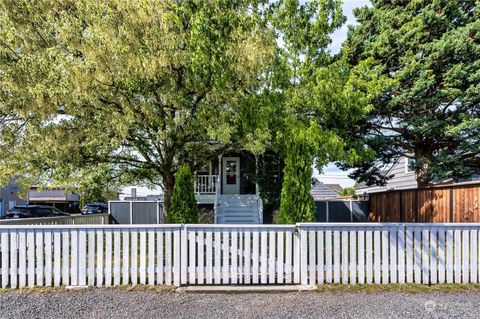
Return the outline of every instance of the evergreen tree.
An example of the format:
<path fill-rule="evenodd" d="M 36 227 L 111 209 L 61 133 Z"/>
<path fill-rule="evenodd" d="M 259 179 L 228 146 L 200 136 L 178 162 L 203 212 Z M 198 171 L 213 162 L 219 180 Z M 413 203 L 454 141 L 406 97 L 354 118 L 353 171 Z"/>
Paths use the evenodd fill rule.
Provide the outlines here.
<path fill-rule="evenodd" d="M 287 143 L 286 150 L 286 155 L 283 182 L 281 196 L 280 212 L 276 223 L 285 224 L 293 224 L 299 222 L 311 222 L 315 221 L 313 198 L 310 193 L 311 186 L 312 168 L 315 153 L 318 146 L 318 142 L 315 138 L 319 133 L 314 131 L 316 126 L 312 126 L 307 129 L 302 127 L 293 129 L 292 134 Z"/>
<path fill-rule="evenodd" d="M 175 184 L 172 195 L 170 211 L 168 217 L 168 222 L 177 224 L 198 223 L 198 206 L 194 191 L 194 185 L 193 176 L 189 167 L 189 166 L 184 165 L 179 168 L 175 177 Z"/>
<path fill-rule="evenodd" d="M 417 182 L 420 187 L 427 185 L 434 179 L 465 177 L 480 172 L 480 13 L 478 0 L 439 0 L 419 1 L 405 0 L 372 0 L 373 7 L 366 7 L 356 10 L 355 14 L 360 24 L 350 29 L 343 51 L 344 56 L 353 67 L 353 72 L 360 75 L 360 86 L 377 86 L 380 80 L 386 83 L 378 93 L 372 94 L 373 110 L 365 120 L 359 121 L 350 131 L 353 142 L 375 152 L 353 166 L 358 169 L 351 175 L 356 179 L 372 184 L 385 182 L 389 177 L 382 174 L 382 167 L 386 167 L 402 156 L 411 156 L 415 160 L 413 166 L 417 174 Z M 364 66 L 369 65 L 369 70 L 365 71 Z"/>

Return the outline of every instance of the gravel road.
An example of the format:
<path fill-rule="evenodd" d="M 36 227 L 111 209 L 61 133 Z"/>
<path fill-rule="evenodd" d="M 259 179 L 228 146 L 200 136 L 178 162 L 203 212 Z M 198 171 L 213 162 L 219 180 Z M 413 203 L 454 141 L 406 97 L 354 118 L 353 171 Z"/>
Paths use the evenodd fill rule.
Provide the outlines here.
<path fill-rule="evenodd" d="M 428 293 L 406 294 L 394 292 L 372 293 L 359 292 L 351 293 L 329 293 L 309 292 L 287 293 L 210 293 L 184 293 L 145 291 L 128 291 L 124 289 L 90 289 L 81 291 L 27 292 L 0 292 L 0 318 L 145 318 L 316 318 L 478 318 L 480 311 L 480 292 L 442 293 L 436 292 Z"/>

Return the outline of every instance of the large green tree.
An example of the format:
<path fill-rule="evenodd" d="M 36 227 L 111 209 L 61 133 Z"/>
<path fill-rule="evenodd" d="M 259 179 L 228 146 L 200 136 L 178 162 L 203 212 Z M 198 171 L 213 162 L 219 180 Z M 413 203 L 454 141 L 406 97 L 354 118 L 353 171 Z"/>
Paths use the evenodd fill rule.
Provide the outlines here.
<path fill-rule="evenodd" d="M 176 171 L 180 165 L 187 164 L 194 168 L 224 149 L 211 147 L 210 141 L 222 142 L 226 148 L 235 143 L 244 143 L 255 149 L 255 137 L 242 129 L 244 106 L 252 102 L 250 96 L 265 84 L 265 68 L 274 55 L 275 40 L 260 16 L 265 7 L 261 1 L 250 0 L 163 0 L 51 1 L 47 0 L 31 1 L 4 0 L 0 4 L 0 144 L 0 182 L 4 182 L 12 176 L 18 176 L 18 181 L 26 185 L 43 183 L 74 186 L 82 180 L 92 179 L 97 168 L 123 183 L 143 182 L 163 186 L 168 209 Z"/>
<path fill-rule="evenodd" d="M 336 160 L 344 160 L 349 163 L 356 161 L 361 155 L 342 138 L 351 123 L 364 117 L 371 107 L 363 93 L 355 89 L 356 77 L 350 77 L 345 62 L 336 58 L 329 50 L 332 33 L 346 21 L 341 9 L 342 2 L 337 0 L 317 0 L 301 3 L 295 0 L 280 0 L 272 6 L 270 20 L 279 44 L 277 48 L 274 62 L 269 67 L 269 80 L 265 95 L 271 106 L 264 108 L 265 112 L 271 111 L 269 123 L 274 141 L 273 146 L 285 160 L 284 178 L 282 187 L 279 223 L 290 223 L 314 220 L 313 201 L 310 194 L 312 166 L 316 165 L 320 170 L 328 162 Z"/>
<path fill-rule="evenodd" d="M 381 183 L 390 177 L 383 175 L 381 168 L 402 156 L 414 157 L 419 187 L 427 185 L 434 179 L 465 177 L 480 171 L 480 2 L 472 0 L 430 0 L 426 1 L 406 0 L 372 0 L 373 6 L 357 9 L 354 13 L 360 24 L 350 29 L 343 51 L 345 59 L 352 65 L 354 73 L 368 65 L 369 69 L 360 74 L 359 81 L 363 87 L 374 86 L 383 81 L 383 88 L 372 96 L 373 110 L 366 119 L 358 122 L 350 131 L 353 143 L 359 143 L 374 152 L 355 165 L 358 169 L 351 176 L 369 183 Z"/>

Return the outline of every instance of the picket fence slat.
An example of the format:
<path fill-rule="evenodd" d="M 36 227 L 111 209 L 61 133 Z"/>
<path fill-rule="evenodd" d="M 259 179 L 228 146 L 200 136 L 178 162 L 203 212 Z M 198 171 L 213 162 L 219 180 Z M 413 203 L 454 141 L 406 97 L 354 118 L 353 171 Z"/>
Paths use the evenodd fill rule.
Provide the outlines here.
<path fill-rule="evenodd" d="M 292 260 L 293 255 L 292 236 L 292 232 L 288 231 L 285 234 L 285 284 L 291 284 L 292 282 L 293 263 Z"/>
<path fill-rule="evenodd" d="M 349 237 L 350 245 L 350 250 L 349 271 L 350 277 L 349 282 L 351 284 L 356 284 L 357 282 L 357 237 L 356 239 L 357 233 L 351 229 L 350 234 L 350 239 Z"/>
<path fill-rule="evenodd" d="M 3 232 L 0 237 L 1 242 L 0 249 L 1 247 L 2 256 L 1 260 L 2 264 L 2 271 L 1 269 L 2 278 L 1 283 L 2 281 L 2 288 L 7 288 L 7 287 L 9 283 L 9 251 L 10 247 L 9 246 L 9 233 L 7 232 Z"/>
<path fill-rule="evenodd" d="M 112 285 L 112 232 L 110 229 L 106 229 L 108 230 L 105 230 L 105 286 L 108 287 Z"/>
<path fill-rule="evenodd" d="M 348 284 L 348 250 L 349 246 L 348 239 L 348 232 L 346 231 L 342 231 L 341 234 L 341 248 L 342 246 L 341 253 L 341 268 L 340 266 L 341 272 L 341 282 L 345 284 Z"/>
<path fill-rule="evenodd" d="M 364 284 L 365 282 L 365 232 L 361 230 L 358 233 L 358 238 L 357 242 L 358 248 L 357 254 L 358 266 L 357 264 L 358 270 L 358 283 L 360 284 Z"/>
<path fill-rule="evenodd" d="M 306 233 L 308 236 L 308 276 L 309 282 L 308 280 L 309 285 L 315 285 L 315 275 L 316 271 L 315 269 L 316 261 L 316 257 L 315 252 L 316 254 L 315 243 L 315 232 L 311 231 L 310 231 Z"/>
<path fill-rule="evenodd" d="M 445 252 L 446 254 L 445 245 L 445 233 L 444 229 L 440 229 L 439 228 L 437 240 L 438 238 L 438 252 L 437 256 L 438 266 L 438 282 L 439 284 L 443 284 L 445 283 L 446 267 L 445 265 L 446 261 Z"/>
<path fill-rule="evenodd" d="M 340 283 L 341 267 L 341 263 L 340 265 L 341 259 L 341 241 L 340 233 L 338 230 L 334 230 L 333 240 L 334 242 L 334 251 L 333 249 L 334 254 L 333 258 L 334 262 L 333 268 L 334 276 L 334 283 Z"/>
<path fill-rule="evenodd" d="M 230 268 L 231 272 L 230 275 L 231 284 L 237 284 L 238 276 L 238 239 L 237 230 L 236 232 L 235 230 L 231 232 L 231 247 Z"/>
<path fill-rule="evenodd" d="M 95 233 L 93 229 L 88 231 L 88 266 L 87 270 L 88 276 L 88 285 L 91 286 L 95 285 L 95 267 L 94 269 L 95 261 Z"/>
<path fill-rule="evenodd" d="M 114 226 L 74 225 L 27 227 L 29 226 L 8 227 L 0 229 L 0 282 L 2 288 L 18 288 L 39 286 L 86 285 L 99 287 L 126 284 L 170 285 L 177 286 L 187 284 L 291 284 L 316 285 L 332 283 L 355 284 L 420 283 L 424 284 L 461 283 L 479 283 L 479 224 L 297 224 L 296 226 L 200 225 L 149 226 L 145 225 Z"/>
<path fill-rule="evenodd" d="M 19 288 L 23 288 L 26 287 L 27 281 L 27 268 L 26 270 L 27 264 L 27 240 L 25 231 L 20 231 L 19 234 L 19 247 L 18 251 L 19 255 Z"/>
<path fill-rule="evenodd" d="M 328 228 L 325 232 L 325 279 L 325 283 L 332 283 L 333 278 L 332 271 L 332 233 Z"/>
<path fill-rule="evenodd" d="M 98 287 L 103 287 L 104 267 L 103 263 L 104 257 L 104 248 L 103 250 L 104 242 L 104 234 L 102 230 L 98 230 L 97 229 L 96 234 L 97 255 L 95 272 L 96 272 L 96 286 Z"/>
<path fill-rule="evenodd" d="M 471 243 L 470 241 L 471 247 L 471 252 L 470 267 L 469 267 L 471 272 L 469 273 L 471 274 L 470 281 L 472 283 L 478 283 L 478 249 L 475 247 L 478 247 L 478 230 L 474 229 L 472 230 L 471 231 Z"/>
<path fill-rule="evenodd" d="M 318 262 L 317 273 L 317 284 L 323 284 L 325 279 L 324 272 L 325 267 L 324 264 L 324 233 L 322 230 L 318 231 L 317 232 L 317 258 Z"/>
<path fill-rule="evenodd" d="M 399 227 L 397 231 L 397 249 L 398 273 L 397 280 L 398 278 L 398 283 L 401 284 L 405 283 L 406 278 L 405 265 L 406 254 L 405 245 L 405 232 L 404 227 Z"/>
<path fill-rule="evenodd" d="M 207 232 L 206 235 L 206 242 L 205 240 L 206 246 L 206 284 L 212 284 L 213 282 L 212 266 L 213 262 L 212 258 L 213 254 L 212 239 L 212 232 Z"/>
<path fill-rule="evenodd" d="M 214 233 L 214 256 L 215 254 L 214 261 L 214 283 L 217 284 L 221 284 L 222 277 L 221 276 L 221 255 L 222 251 L 221 247 L 222 239 L 222 233 L 218 231 Z"/>
<path fill-rule="evenodd" d="M 146 232 L 143 228 L 139 233 L 139 264 L 138 270 L 139 276 L 139 283 L 145 286 L 146 282 L 146 243 Z"/>
<path fill-rule="evenodd" d="M 17 274 L 18 270 L 17 245 L 17 233 L 15 232 L 11 232 L 10 235 L 10 284 L 11 288 L 17 288 L 18 280 Z"/>
<path fill-rule="evenodd" d="M 450 230 L 447 230 L 446 244 L 447 248 L 446 266 L 447 270 L 447 274 L 446 283 L 449 284 L 453 283 L 453 265 L 454 261 L 453 256 L 453 230 L 449 229 Z"/>
<path fill-rule="evenodd" d="M 414 258 L 414 283 L 418 283 L 419 284 L 421 283 L 422 275 L 422 256 L 421 235 L 421 230 L 418 228 L 414 228 L 414 253 L 415 251 Z"/>
<path fill-rule="evenodd" d="M 381 260 L 381 256 L 382 252 L 381 247 L 381 231 L 374 231 L 374 240 L 373 238 L 374 244 L 374 283 L 376 284 L 380 284 L 381 282 L 381 265 L 382 267 Z"/>
<path fill-rule="evenodd" d="M 120 253 L 121 249 L 121 232 L 116 230 L 113 234 L 114 251 L 113 254 L 113 285 L 117 287 L 120 283 L 121 273 L 122 273 L 121 268 L 121 257 Z M 124 276 L 128 276 L 129 270 L 123 264 L 123 274 Z M 128 253 L 130 250 L 129 248 L 123 256 L 128 255 L 127 251 Z M 128 283 L 128 278 L 127 281 Z"/>
<path fill-rule="evenodd" d="M 172 232 L 169 230 L 165 232 L 165 285 L 171 286 L 172 282 Z"/>
<path fill-rule="evenodd" d="M 454 283 L 461 283 L 462 277 L 462 272 L 461 274 L 462 268 L 461 260 L 462 258 L 462 230 L 458 229 L 454 231 Z"/>
<path fill-rule="evenodd" d="M 261 281 L 262 285 L 267 283 L 267 279 L 268 273 L 267 275 L 268 267 L 267 263 L 268 257 L 268 250 L 267 235 L 268 235 L 266 231 L 262 231 L 261 234 L 261 257 L 260 255 L 261 262 L 260 269 Z"/>

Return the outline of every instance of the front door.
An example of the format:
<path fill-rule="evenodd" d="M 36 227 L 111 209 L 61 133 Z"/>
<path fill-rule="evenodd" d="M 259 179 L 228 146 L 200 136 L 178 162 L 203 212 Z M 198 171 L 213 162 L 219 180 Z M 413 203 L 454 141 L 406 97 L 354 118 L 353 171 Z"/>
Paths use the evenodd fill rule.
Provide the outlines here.
<path fill-rule="evenodd" d="M 240 194 L 240 157 L 223 157 L 223 194 Z"/>

